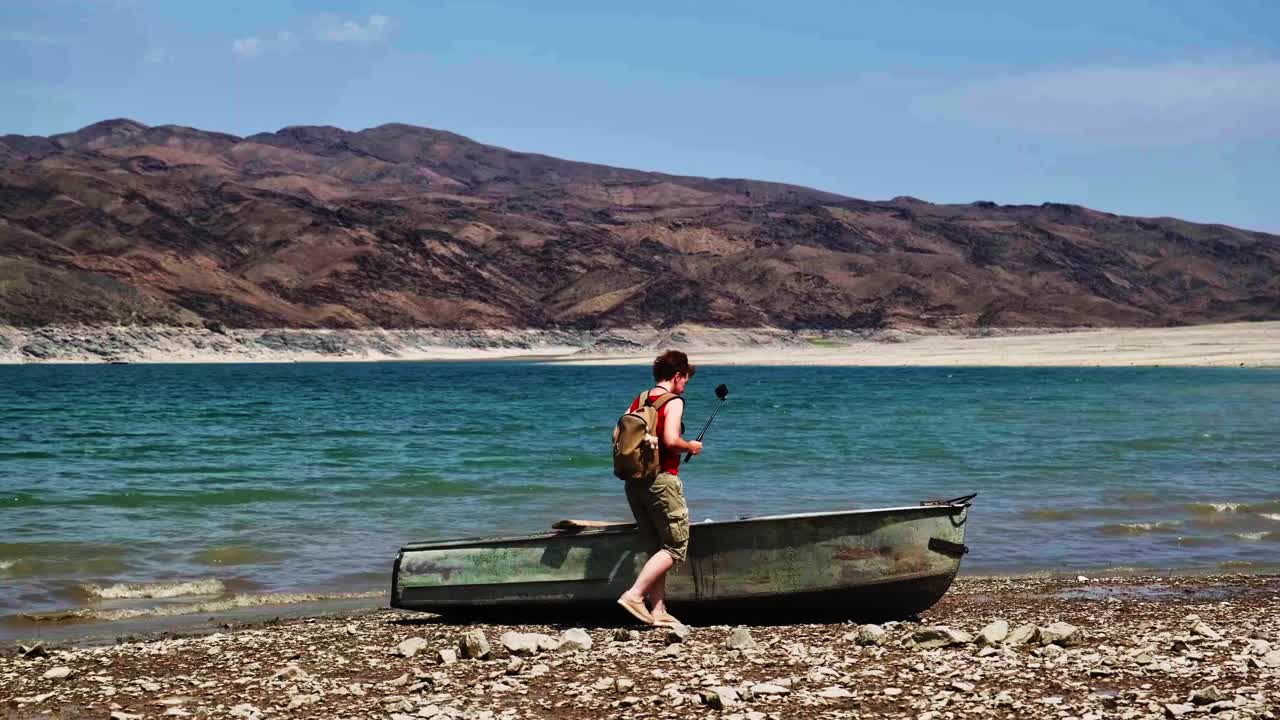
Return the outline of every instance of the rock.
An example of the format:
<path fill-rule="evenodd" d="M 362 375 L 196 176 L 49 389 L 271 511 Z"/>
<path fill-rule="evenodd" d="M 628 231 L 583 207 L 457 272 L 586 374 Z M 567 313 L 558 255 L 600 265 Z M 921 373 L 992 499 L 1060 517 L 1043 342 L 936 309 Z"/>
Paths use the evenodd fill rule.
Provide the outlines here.
<path fill-rule="evenodd" d="M 490 645 L 483 631 L 476 629 L 464 633 L 459 642 L 459 651 L 461 656 L 470 659 L 483 659 L 488 657 L 491 651 Z"/>
<path fill-rule="evenodd" d="M 976 655 L 981 658 L 987 657 L 999 654 L 1000 651 L 994 647 L 990 646 L 986 646 L 981 648 Z"/>
<path fill-rule="evenodd" d="M 749 631 L 743 627 L 739 627 L 734 629 L 726 639 L 725 644 L 726 648 L 739 650 L 752 649 L 756 647 L 756 642 Z"/>
<path fill-rule="evenodd" d="M 683 643 L 688 638 L 692 631 L 688 626 L 682 624 L 678 624 L 668 628 L 665 638 L 667 644 Z"/>
<path fill-rule="evenodd" d="M 852 693 L 842 687 L 836 686 L 830 686 L 818 692 L 818 696 L 827 699 L 840 699 L 853 697 Z"/>
<path fill-rule="evenodd" d="M 900 696 L 903 692 L 903 690 L 899 688 L 893 687 L 888 687 L 883 690 L 882 693 L 887 696 L 892 697 Z"/>
<path fill-rule="evenodd" d="M 977 640 L 980 645 L 988 646 L 995 645 L 1002 643 L 1009 637 L 1009 626 L 1007 622 L 1001 618 L 985 626 L 980 633 Z"/>
<path fill-rule="evenodd" d="M 272 680 L 279 680 L 286 681 L 304 679 L 309 677 L 307 673 L 296 665 L 290 664 L 275 672 L 271 677 Z"/>
<path fill-rule="evenodd" d="M 522 658 L 517 656 L 510 659 L 504 673 L 511 675 L 519 674 L 524 668 L 525 662 Z"/>
<path fill-rule="evenodd" d="M 655 654 L 659 657 L 680 657 L 683 653 L 682 649 L 683 645 L 680 643 L 672 643 Z"/>
<path fill-rule="evenodd" d="M 1173 718 L 1180 717 L 1194 710 L 1194 706 L 1187 704 L 1164 704 L 1164 711 L 1167 717 Z"/>
<path fill-rule="evenodd" d="M 1203 705 L 1209 705 L 1230 699 L 1231 697 L 1215 688 L 1216 687 L 1211 687 L 1206 689 L 1196 690 L 1191 693 L 1188 700 L 1193 704 L 1198 706 Z"/>
<path fill-rule="evenodd" d="M 634 681 L 627 678 L 618 678 L 615 682 L 615 688 L 618 693 L 623 694 L 628 692 L 634 689 L 635 685 Z"/>
<path fill-rule="evenodd" d="M 554 650 L 559 647 L 559 643 L 556 639 L 541 633 L 521 633 L 509 631 L 500 636 L 499 641 L 511 654 L 526 656 L 533 655 L 545 650 Z"/>
<path fill-rule="evenodd" d="M 66 679 L 72 676 L 75 672 L 69 667 L 63 666 L 59 666 L 50 669 L 43 674 L 43 679 L 56 680 Z"/>
<path fill-rule="evenodd" d="M 761 683 L 750 686 L 752 695 L 783 695 L 790 694 L 791 690 L 787 687 L 772 683 Z"/>
<path fill-rule="evenodd" d="M 192 696 L 171 696 L 156 700 L 153 704 L 163 706 L 170 707 L 183 705 L 193 700 Z"/>
<path fill-rule="evenodd" d="M 230 709 L 229 714 L 233 717 L 245 718 L 247 720 L 257 720 L 261 715 L 261 711 L 253 705 L 245 703 L 234 706 Z"/>
<path fill-rule="evenodd" d="M 619 628 L 614 631 L 611 639 L 615 642 L 623 643 L 637 641 L 640 639 L 640 633 L 635 630 L 631 630 L 623 628 Z"/>
<path fill-rule="evenodd" d="M 1033 652 L 1043 657 L 1050 658 L 1056 657 L 1066 652 L 1062 646 L 1050 644 L 1038 649 Z"/>
<path fill-rule="evenodd" d="M 1048 626 L 1038 628 L 1039 643 L 1045 646 L 1052 645 L 1067 646 L 1079 644 L 1083 639 L 1083 634 L 1078 627 L 1065 622 L 1058 621 Z"/>
<path fill-rule="evenodd" d="M 580 628 L 573 628 L 564 631 L 559 639 L 558 650 L 573 652 L 590 650 L 593 645 L 593 641 L 587 632 Z"/>
<path fill-rule="evenodd" d="M 867 646 L 883 646 L 888 640 L 888 634 L 880 625 L 874 624 L 865 624 L 859 628 L 854 639 L 858 645 Z"/>
<path fill-rule="evenodd" d="M 950 685 L 951 688 L 959 692 L 966 693 L 971 693 L 975 688 L 974 684 L 962 681 L 953 681 Z"/>
<path fill-rule="evenodd" d="M 451 665 L 457 662 L 457 652 L 451 648 L 437 650 L 436 656 L 436 660 L 438 664 L 446 666 Z"/>
<path fill-rule="evenodd" d="M 393 652 L 393 654 L 409 658 L 416 656 L 417 654 L 428 647 L 429 643 L 425 638 L 419 637 L 413 637 L 400 642 Z"/>
<path fill-rule="evenodd" d="M 1011 631 L 1005 641 L 1005 644 L 1013 646 L 1036 642 L 1038 638 L 1038 628 L 1032 624 L 1024 624 Z"/>
<path fill-rule="evenodd" d="M 49 655 L 42 643 L 38 642 L 31 646 L 19 645 L 19 655 L 26 659 L 48 658 Z"/>
<path fill-rule="evenodd" d="M 975 638 L 967 633 L 944 626 L 930 626 L 916 630 L 912 637 L 918 647 L 924 649 L 938 648 L 972 643 Z"/>
<path fill-rule="evenodd" d="M 1274 650 L 1267 653 L 1263 656 L 1262 661 L 1265 665 L 1275 668 L 1280 667 L 1280 650 Z"/>
<path fill-rule="evenodd" d="M 722 709 L 734 706 L 740 703 L 740 699 L 736 689 L 725 686 L 717 686 L 709 689 L 701 691 L 700 695 L 703 702 L 713 708 Z"/>
<path fill-rule="evenodd" d="M 1202 621 L 1197 621 L 1191 626 L 1191 632 L 1194 634 L 1209 640 L 1215 641 L 1221 639 L 1221 635 L 1211 627 Z"/>
<path fill-rule="evenodd" d="M 110 713 L 109 718 L 112 720 L 140 720 L 143 716 L 139 714 L 132 714 L 117 710 Z"/>

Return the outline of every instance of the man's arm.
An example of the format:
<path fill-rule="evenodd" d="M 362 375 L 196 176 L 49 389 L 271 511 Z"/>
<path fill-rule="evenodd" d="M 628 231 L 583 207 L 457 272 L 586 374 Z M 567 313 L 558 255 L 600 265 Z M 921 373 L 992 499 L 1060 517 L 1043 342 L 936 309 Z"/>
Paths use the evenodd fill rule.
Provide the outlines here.
<path fill-rule="evenodd" d="M 665 415 L 663 423 L 663 429 L 662 444 L 669 450 L 680 452 L 690 452 L 696 455 L 700 453 L 703 444 L 699 441 L 686 441 L 681 438 L 680 432 L 684 406 L 683 399 L 669 401 L 664 407 Z"/>

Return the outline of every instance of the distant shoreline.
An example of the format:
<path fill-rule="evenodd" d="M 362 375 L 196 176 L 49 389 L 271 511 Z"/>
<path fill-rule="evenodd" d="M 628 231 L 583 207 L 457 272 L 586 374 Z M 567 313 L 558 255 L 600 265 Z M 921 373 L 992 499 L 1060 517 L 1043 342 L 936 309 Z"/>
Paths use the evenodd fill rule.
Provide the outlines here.
<path fill-rule="evenodd" d="M 0 325 L 0 364 L 135 364 L 521 360 L 578 364 L 647 364 L 658 348 L 680 348 L 695 356 L 695 362 L 706 365 L 929 366 L 1107 366 L 1280 367 L 1280 321 L 1161 328 L 1055 329 L 1051 328 L 899 329 L 852 331 L 790 331 L 773 328 L 731 329 L 684 325 L 665 329 L 641 328 L 594 331 L 554 330 L 261 330 L 123 326 L 18 328 Z"/>

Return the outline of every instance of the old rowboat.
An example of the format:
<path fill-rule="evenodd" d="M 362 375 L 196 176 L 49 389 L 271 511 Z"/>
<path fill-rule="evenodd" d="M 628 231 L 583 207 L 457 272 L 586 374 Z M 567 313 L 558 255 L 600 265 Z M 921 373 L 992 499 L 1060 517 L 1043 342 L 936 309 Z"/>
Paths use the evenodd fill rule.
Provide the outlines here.
<path fill-rule="evenodd" d="M 695 523 L 692 527 L 689 561 L 675 569 L 668 578 L 668 600 L 684 620 L 747 616 L 758 621 L 803 616 L 847 619 L 905 617 L 931 607 L 943 596 L 957 573 L 964 552 L 964 531 L 973 495 L 945 501 L 929 501 L 913 506 L 749 518 L 733 521 Z M 589 613 L 621 613 L 613 602 L 631 584 L 648 555 L 640 548 L 633 524 L 565 521 L 557 532 L 529 536 L 457 540 L 411 544 L 401 548 L 393 568 L 392 607 L 466 617 L 582 616 Z"/>

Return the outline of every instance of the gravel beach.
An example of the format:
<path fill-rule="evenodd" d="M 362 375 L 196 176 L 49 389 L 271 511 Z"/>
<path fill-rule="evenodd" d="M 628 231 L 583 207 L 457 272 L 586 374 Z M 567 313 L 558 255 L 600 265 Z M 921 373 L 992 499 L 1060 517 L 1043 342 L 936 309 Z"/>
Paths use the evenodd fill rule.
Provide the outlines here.
<path fill-rule="evenodd" d="M 1034 718 L 1274 718 L 1280 711 L 1280 575 L 1186 576 L 1163 577 L 961 578 L 940 604 L 917 618 L 876 626 L 852 624 L 773 624 L 654 629 L 623 624 L 608 627 L 451 623 L 433 616 L 381 611 L 224 626 L 212 634 L 122 638 L 112 646 L 8 648 L 0 659 L 0 714 L 4 717 L 73 717 L 352 718 L 675 718 L 716 717 L 748 719 L 889 717 L 934 720 L 967 717 Z"/>

